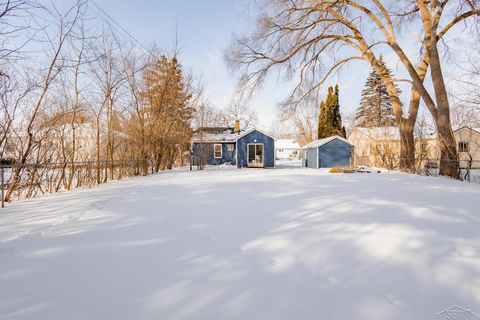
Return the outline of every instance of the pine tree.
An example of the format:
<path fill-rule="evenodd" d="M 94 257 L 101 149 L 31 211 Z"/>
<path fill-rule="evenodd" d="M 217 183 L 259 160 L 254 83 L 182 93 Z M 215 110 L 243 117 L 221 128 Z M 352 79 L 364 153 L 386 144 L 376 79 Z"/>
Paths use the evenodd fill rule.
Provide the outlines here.
<path fill-rule="evenodd" d="M 162 166 L 170 167 L 175 158 L 175 153 L 178 152 L 178 146 L 187 145 L 190 139 L 191 133 L 190 121 L 194 111 L 190 104 L 191 95 L 187 89 L 183 75 L 181 66 L 175 56 L 171 59 L 161 55 L 161 57 L 147 64 L 144 73 L 145 89 L 141 93 L 145 101 L 145 107 L 141 112 L 145 122 L 143 130 L 145 139 L 145 149 L 148 150 L 146 156 L 158 159 L 157 170 Z"/>
<path fill-rule="evenodd" d="M 375 127 L 396 126 L 396 119 L 393 112 L 390 96 L 385 85 L 382 80 L 380 75 L 373 69 L 367 79 L 364 89 L 362 91 L 360 104 L 357 110 L 355 117 L 356 126 L 361 127 Z M 384 66 L 385 66 L 382 55 L 378 61 Z M 392 71 L 388 69 L 390 75 Z"/>
<path fill-rule="evenodd" d="M 325 101 L 321 101 L 320 105 L 320 109 L 318 122 L 317 125 L 317 139 L 319 139 L 323 138 L 325 134 L 324 132 L 326 131 L 325 128 L 326 120 Z"/>
<path fill-rule="evenodd" d="M 320 139 L 332 136 L 337 135 L 345 137 L 345 129 L 342 124 L 340 109 L 339 98 L 339 88 L 336 84 L 335 89 L 332 87 L 328 87 L 328 94 L 326 100 L 321 102 L 320 107 L 320 112 L 318 124 L 318 130 L 317 138 Z"/>

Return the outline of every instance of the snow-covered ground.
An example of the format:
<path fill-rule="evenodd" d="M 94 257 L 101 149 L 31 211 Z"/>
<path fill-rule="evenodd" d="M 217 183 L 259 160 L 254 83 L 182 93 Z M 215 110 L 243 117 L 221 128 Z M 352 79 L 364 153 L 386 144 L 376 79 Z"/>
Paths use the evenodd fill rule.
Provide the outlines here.
<path fill-rule="evenodd" d="M 480 186 L 430 177 L 422 177 L 396 173 L 368 174 L 329 174 L 324 170 L 298 169 L 287 165 L 279 170 L 239 170 L 233 169 L 169 172 L 116 183 L 88 190 L 81 190 L 20 202 L 0 211 L 0 319 L 72 320 L 113 319 L 240 319 L 244 320 L 313 319 L 445 319 L 447 315 L 438 313 L 456 304 L 480 315 Z"/>

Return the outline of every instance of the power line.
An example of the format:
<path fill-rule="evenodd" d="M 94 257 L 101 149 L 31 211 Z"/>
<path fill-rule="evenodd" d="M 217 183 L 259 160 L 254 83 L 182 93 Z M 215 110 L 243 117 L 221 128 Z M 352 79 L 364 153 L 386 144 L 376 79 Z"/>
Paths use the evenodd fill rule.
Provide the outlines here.
<path fill-rule="evenodd" d="M 144 50 L 151 54 L 154 58 L 158 58 L 157 55 L 147 48 L 136 38 L 121 25 L 110 15 L 99 5 L 97 4 L 95 0 L 90 0 L 91 4 L 92 3 L 96 10 L 95 10 L 98 16 L 107 23 L 110 27 L 118 32 L 117 26 L 120 30 L 125 35 L 132 40 L 137 44 Z M 109 21 L 106 20 L 109 20 L 116 26 L 112 26 Z"/>

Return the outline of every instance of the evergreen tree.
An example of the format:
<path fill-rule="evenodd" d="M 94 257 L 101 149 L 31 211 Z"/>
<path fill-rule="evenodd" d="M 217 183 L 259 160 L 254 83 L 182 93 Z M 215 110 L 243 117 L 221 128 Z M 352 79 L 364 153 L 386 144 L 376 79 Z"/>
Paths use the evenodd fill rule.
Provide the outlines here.
<path fill-rule="evenodd" d="M 192 131 L 190 125 L 190 121 L 193 115 L 194 110 L 190 103 L 191 95 L 187 89 L 183 75 L 182 68 L 175 56 L 171 60 L 165 56 L 162 56 L 157 59 L 150 62 L 146 65 L 144 73 L 145 88 L 141 93 L 145 103 L 145 107 L 140 112 L 141 117 L 144 124 L 142 130 L 148 154 L 142 155 L 162 160 L 167 157 L 173 159 L 173 155 L 178 151 L 178 146 L 188 145 Z M 165 165 L 170 166 L 170 162 Z"/>
<path fill-rule="evenodd" d="M 372 70 L 362 91 L 360 104 L 357 110 L 355 117 L 356 126 L 361 127 L 375 127 L 396 126 L 396 119 L 393 112 L 390 96 L 385 85 L 382 80 L 380 75 L 374 70 Z M 378 61 L 384 66 L 385 66 L 382 55 Z M 392 71 L 388 69 L 390 75 Z"/>
<path fill-rule="evenodd" d="M 321 102 L 320 107 L 320 112 L 318 124 L 318 130 L 317 138 L 320 139 L 332 136 L 337 135 L 345 137 L 346 135 L 345 129 L 342 124 L 340 109 L 339 98 L 339 88 L 337 84 L 334 89 L 333 87 L 329 87 L 327 96 L 326 100 Z"/>

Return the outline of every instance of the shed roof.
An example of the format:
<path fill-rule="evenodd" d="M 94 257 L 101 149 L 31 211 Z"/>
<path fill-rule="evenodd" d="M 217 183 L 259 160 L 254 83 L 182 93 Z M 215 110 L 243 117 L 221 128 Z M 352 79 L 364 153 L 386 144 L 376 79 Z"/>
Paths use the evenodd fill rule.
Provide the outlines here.
<path fill-rule="evenodd" d="M 330 142 L 336 139 L 338 139 L 352 146 L 354 145 L 344 138 L 336 135 L 337 136 L 332 136 L 330 137 L 317 140 L 314 141 L 304 146 L 302 149 L 306 149 L 317 148 Z"/>

